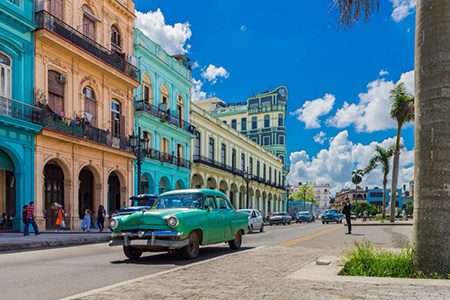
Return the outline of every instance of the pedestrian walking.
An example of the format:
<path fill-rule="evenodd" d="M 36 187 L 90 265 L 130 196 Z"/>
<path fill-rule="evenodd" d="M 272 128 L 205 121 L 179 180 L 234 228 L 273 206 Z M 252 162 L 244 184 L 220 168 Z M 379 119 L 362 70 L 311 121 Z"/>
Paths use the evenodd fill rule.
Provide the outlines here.
<path fill-rule="evenodd" d="M 99 205 L 97 216 L 97 223 L 99 228 L 99 232 L 103 232 L 105 219 L 106 217 L 106 210 L 105 210 L 103 205 Z"/>
<path fill-rule="evenodd" d="M 28 205 L 24 205 L 23 207 L 22 214 L 22 221 L 24 225 L 24 227 L 26 226 L 27 210 L 25 209 L 29 206 Z M 23 234 L 25 237 L 25 231 L 24 229 Z"/>
<path fill-rule="evenodd" d="M 92 214 L 90 209 L 88 208 L 86 208 L 84 213 L 84 217 L 81 228 L 82 226 L 83 231 L 90 232 L 91 218 L 91 214 Z"/>
<path fill-rule="evenodd" d="M 366 209 L 363 213 L 363 222 L 366 222 L 367 220 L 368 215 L 368 211 Z"/>
<path fill-rule="evenodd" d="M 27 214 L 26 217 L 25 232 L 25 236 L 29 236 L 29 225 L 31 224 L 33 227 L 36 236 L 40 234 L 38 227 L 35 222 L 35 214 L 34 201 L 31 201 L 29 206 L 26 209 Z"/>
<path fill-rule="evenodd" d="M 57 216 L 56 222 L 55 224 L 57 228 L 55 231 L 56 232 L 63 232 L 65 227 L 64 216 L 65 213 L 63 209 L 61 204 L 58 204 L 58 207 L 56 212 Z"/>
<path fill-rule="evenodd" d="M 344 206 L 342 212 L 345 216 L 348 229 L 348 232 L 345 234 L 351 234 L 351 205 L 350 200 L 347 196 L 344 200 Z"/>

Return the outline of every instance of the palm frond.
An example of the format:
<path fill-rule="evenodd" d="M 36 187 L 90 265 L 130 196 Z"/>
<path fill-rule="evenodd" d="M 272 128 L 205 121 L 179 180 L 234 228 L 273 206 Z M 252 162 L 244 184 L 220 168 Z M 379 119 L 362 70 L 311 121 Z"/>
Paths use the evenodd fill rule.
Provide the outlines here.
<path fill-rule="evenodd" d="M 391 109 L 390 113 L 390 117 L 396 120 L 400 126 L 404 124 L 413 120 L 414 118 L 414 97 L 407 92 L 404 84 L 405 83 L 401 82 L 395 86 L 390 92 Z"/>
<path fill-rule="evenodd" d="M 338 22 L 340 27 L 344 26 L 345 27 L 350 28 L 357 23 L 359 19 L 363 16 L 366 23 L 370 20 L 371 16 L 379 10 L 379 0 L 334 0 L 334 4 L 335 10 L 339 13 Z"/>

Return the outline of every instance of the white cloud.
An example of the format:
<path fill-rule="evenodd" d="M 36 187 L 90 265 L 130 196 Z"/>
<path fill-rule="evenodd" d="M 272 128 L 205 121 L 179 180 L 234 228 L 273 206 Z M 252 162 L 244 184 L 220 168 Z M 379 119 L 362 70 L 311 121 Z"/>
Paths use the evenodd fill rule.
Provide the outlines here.
<path fill-rule="evenodd" d="M 165 22 L 164 16 L 159 8 L 154 12 L 150 11 L 146 13 L 136 11 L 136 17 L 135 26 L 144 32 L 148 37 L 160 45 L 165 51 L 171 55 L 176 54 L 183 54 L 189 51 L 190 45 L 185 43 L 192 35 L 189 22 L 181 23 L 177 23 L 173 25 L 167 25 Z"/>
<path fill-rule="evenodd" d="M 226 69 L 221 66 L 222 67 L 216 67 L 215 65 L 209 64 L 209 65 L 206 69 L 203 69 L 201 76 L 206 79 L 213 84 L 215 84 L 220 77 L 224 78 L 228 78 L 229 74 L 226 70 Z"/>
<path fill-rule="evenodd" d="M 191 92 L 191 100 L 194 101 L 195 101 L 207 98 L 206 97 L 206 92 L 202 91 L 201 90 L 203 83 L 202 84 L 201 80 L 197 80 L 194 78 L 191 79 L 191 80 L 193 84 Z"/>
<path fill-rule="evenodd" d="M 390 73 L 387 71 L 382 69 L 379 73 L 380 76 L 388 75 Z"/>
<path fill-rule="evenodd" d="M 335 115 L 327 119 L 326 124 L 333 127 L 342 128 L 353 125 L 358 132 L 373 132 L 393 128 L 397 128 L 396 122 L 390 118 L 390 102 L 389 98 L 390 90 L 394 87 L 396 83 L 381 78 L 367 84 L 368 92 L 359 94 L 359 103 L 355 104 L 351 104 L 344 102 L 343 106 L 336 111 Z M 399 82 L 404 82 L 406 88 L 409 93 L 414 94 L 414 70 L 401 74 Z"/>
<path fill-rule="evenodd" d="M 393 11 L 391 15 L 391 16 L 395 22 L 400 22 L 404 19 L 409 15 L 414 13 L 416 6 L 416 0 L 390 0 L 390 1 L 393 5 L 394 10 Z"/>
<path fill-rule="evenodd" d="M 327 134 L 322 131 L 320 131 L 320 132 L 316 134 L 313 138 L 315 142 L 322 144 L 327 140 L 326 135 Z"/>
<path fill-rule="evenodd" d="M 294 116 L 297 115 L 297 119 L 305 123 L 305 128 L 319 128 L 320 124 L 319 117 L 325 115 L 329 113 L 333 107 L 335 100 L 335 96 L 330 94 L 325 94 L 324 98 L 320 98 L 310 101 L 306 101 L 301 108 L 299 108 L 295 111 L 289 114 Z"/>
<path fill-rule="evenodd" d="M 191 66 L 191 70 L 193 70 L 199 67 L 199 65 L 197 61 L 196 61 L 192 63 Z"/>
<path fill-rule="evenodd" d="M 245 31 L 246 30 L 246 26 L 244 25 L 243 24 L 240 28 L 241 31 Z"/>
<path fill-rule="evenodd" d="M 360 143 L 353 144 L 348 138 L 348 133 L 345 129 L 334 137 L 330 139 L 330 144 L 328 149 L 323 149 L 314 156 L 310 158 L 304 150 L 291 153 L 290 156 L 291 170 L 287 178 L 291 183 L 304 182 L 330 183 L 332 195 L 344 188 L 353 188 L 354 186 L 351 180 L 351 172 L 358 167 L 362 169 L 367 166 L 374 153 L 376 145 L 387 148 L 395 143 L 395 137 L 389 138 L 381 142 L 372 142 L 366 146 Z M 401 187 L 409 182 L 413 177 L 414 150 L 409 150 L 404 147 L 401 151 L 398 187 Z M 383 178 L 380 166 L 370 173 L 364 176 L 361 186 L 378 187 L 382 187 Z M 388 187 L 390 187 L 391 173 L 388 176 Z M 392 160 L 391 162 L 391 171 L 392 169 Z"/>

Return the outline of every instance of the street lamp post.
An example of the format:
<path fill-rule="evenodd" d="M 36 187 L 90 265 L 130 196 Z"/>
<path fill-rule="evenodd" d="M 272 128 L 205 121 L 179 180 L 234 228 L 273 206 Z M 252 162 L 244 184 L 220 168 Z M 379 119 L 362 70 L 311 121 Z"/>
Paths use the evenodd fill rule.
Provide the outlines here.
<path fill-rule="evenodd" d="M 141 138 L 141 129 L 142 128 L 138 127 L 138 134 L 136 135 L 131 135 L 129 138 L 130 146 L 132 147 L 133 151 L 137 158 L 138 178 L 138 185 L 137 190 L 138 194 L 141 194 L 141 176 L 142 154 L 142 150 L 148 148 L 148 144 L 149 140 L 146 138 Z"/>
<path fill-rule="evenodd" d="M 251 179 L 251 172 L 250 174 L 249 170 L 247 166 L 247 170 L 243 172 L 244 179 L 246 183 L 246 207 L 248 210 L 249 206 L 249 183 Z"/>
<path fill-rule="evenodd" d="M 305 203 L 306 199 L 306 184 L 303 188 L 303 196 L 304 200 L 303 205 L 303 211 L 307 210 L 306 209 Z"/>
<path fill-rule="evenodd" d="M 286 186 L 287 202 L 286 201 L 287 205 L 286 210 L 289 214 L 289 199 L 290 189 L 291 185 L 290 187 L 289 182 L 287 182 Z"/>

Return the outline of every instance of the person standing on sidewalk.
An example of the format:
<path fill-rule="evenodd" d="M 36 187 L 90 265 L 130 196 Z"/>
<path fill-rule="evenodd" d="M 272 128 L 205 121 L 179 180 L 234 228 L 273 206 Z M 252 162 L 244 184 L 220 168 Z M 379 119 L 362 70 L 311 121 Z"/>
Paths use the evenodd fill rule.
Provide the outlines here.
<path fill-rule="evenodd" d="M 88 208 L 86 208 L 84 214 L 84 218 L 83 225 L 82 227 L 83 231 L 90 232 L 91 214 L 92 214 L 90 209 Z"/>
<path fill-rule="evenodd" d="M 55 232 L 63 232 L 63 228 L 62 223 L 64 219 L 64 211 L 61 204 L 59 204 L 58 207 L 57 212 L 56 210 L 57 216 L 56 222 L 57 230 L 56 228 Z"/>
<path fill-rule="evenodd" d="M 105 210 L 103 205 L 99 205 L 97 216 L 97 223 L 99 228 L 99 232 L 103 232 L 105 219 L 106 215 L 106 210 Z"/>
<path fill-rule="evenodd" d="M 351 205 L 350 200 L 347 196 L 344 200 L 344 206 L 342 212 L 345 216 L 348 229 L 348 232 L 345 234 L 351 234 Z"/>
<path fill-rule="evenodd" d="M 33 227 L 36 236 L 40 234 L 38 227 L 35 222 L 35 212 L 34 203 L 35 202 L 31 201 L 29 206 L 26 209 L 27 214 L 25 228 L 25 236 L 29 236 L 29 225 L 31 224 Z"/>

